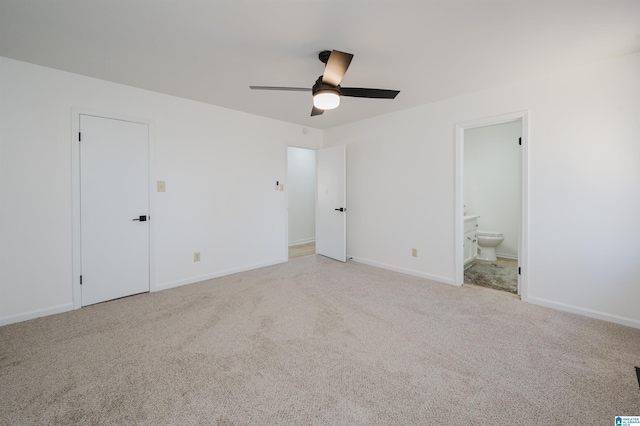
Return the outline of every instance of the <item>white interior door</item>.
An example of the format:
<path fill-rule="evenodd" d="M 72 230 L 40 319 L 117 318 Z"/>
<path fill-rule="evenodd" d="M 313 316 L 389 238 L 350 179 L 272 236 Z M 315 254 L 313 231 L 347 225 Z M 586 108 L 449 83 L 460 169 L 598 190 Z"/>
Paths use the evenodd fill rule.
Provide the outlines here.
<path fill-rule="evenodd" d="M 317 150 L 317 183 L 316 226 L 316 253 L 346 263 L 346 146 L 340 146 Z"/>
<path fill-rule="evenodd" d="M 80 114 L 80 176 L 81 290 L 81 304 L 84 306 L 143 292 L 149 291 L 149 249 L 149 185 L 149 128 L 148 124 Z"/>

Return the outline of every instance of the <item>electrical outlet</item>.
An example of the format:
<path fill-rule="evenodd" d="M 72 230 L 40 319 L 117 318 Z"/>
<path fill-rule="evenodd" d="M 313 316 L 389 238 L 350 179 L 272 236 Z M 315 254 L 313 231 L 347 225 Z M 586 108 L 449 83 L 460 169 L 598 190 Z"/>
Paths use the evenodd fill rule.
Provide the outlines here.
<path fill-rule="evenodd" d="M 412 256 L 414 257 L 418 257 L 418 250 L 417 248 L 413 248 L 412 251 Z"/>
<path fill-rule="evenodd" d="M 195 252 L 194 255 L 194 262 L 200 262 L 200 252 Z"/>
<path fill-rule="evenodd" d="M 164 181 L 157 181 L 157 192 L 165 192 L 166 190 L 166 182 Z"/>

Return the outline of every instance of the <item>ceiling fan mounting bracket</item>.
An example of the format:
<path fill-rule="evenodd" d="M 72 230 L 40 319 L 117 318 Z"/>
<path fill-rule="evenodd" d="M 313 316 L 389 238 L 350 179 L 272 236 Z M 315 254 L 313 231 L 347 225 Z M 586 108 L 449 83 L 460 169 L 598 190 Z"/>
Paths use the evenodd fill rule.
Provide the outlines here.
<path fill-rule="evenodd" d="M 321 62 L 325 64 L 327 63 L 330 56 L 332 52 L 328 50 L 324 50 L 324 51 L 319 52 L 318 57 Z"/>

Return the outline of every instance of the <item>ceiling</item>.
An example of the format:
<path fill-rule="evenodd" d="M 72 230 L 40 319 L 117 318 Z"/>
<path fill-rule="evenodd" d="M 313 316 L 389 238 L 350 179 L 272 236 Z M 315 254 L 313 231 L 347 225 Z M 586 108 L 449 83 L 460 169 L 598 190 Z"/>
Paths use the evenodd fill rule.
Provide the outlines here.
<path fill-rule="evenodd" d="M 335 0 L 225 0 L 0 0 L 0 56 L 11 58 L 307 126 L 324 129 L 482 89 L 640 50 L 640 0 L 425 0 L 421 1 Z M 401 90 L 396 100 L 343 98 L 340 108 L 311 118 L 311 93 L 303 92 L 251 91 L 248 85 L 311 87 L 325 67 L 317 58 L 318 51 L 336 49 L 356 55 L 341 85 Z"/>

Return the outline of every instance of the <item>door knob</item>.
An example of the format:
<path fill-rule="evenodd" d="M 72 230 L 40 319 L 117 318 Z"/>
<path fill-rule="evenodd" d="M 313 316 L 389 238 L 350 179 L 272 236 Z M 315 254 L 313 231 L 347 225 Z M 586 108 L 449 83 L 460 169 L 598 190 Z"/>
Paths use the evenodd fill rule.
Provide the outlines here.
<path fill-rule="evenodd" d="M 146 215 L 143 215 L 139 216 L 139 218 L 134 218 L 133 221 L 147 221 L 147 217 Z"/>
<path fill-rule="evenodd" d="M 339 211 L 343 212 L 346 211 L 346 208 L 344 208 L 340 207 L 342 208 L 337 208 L 334 210 Z"/>

